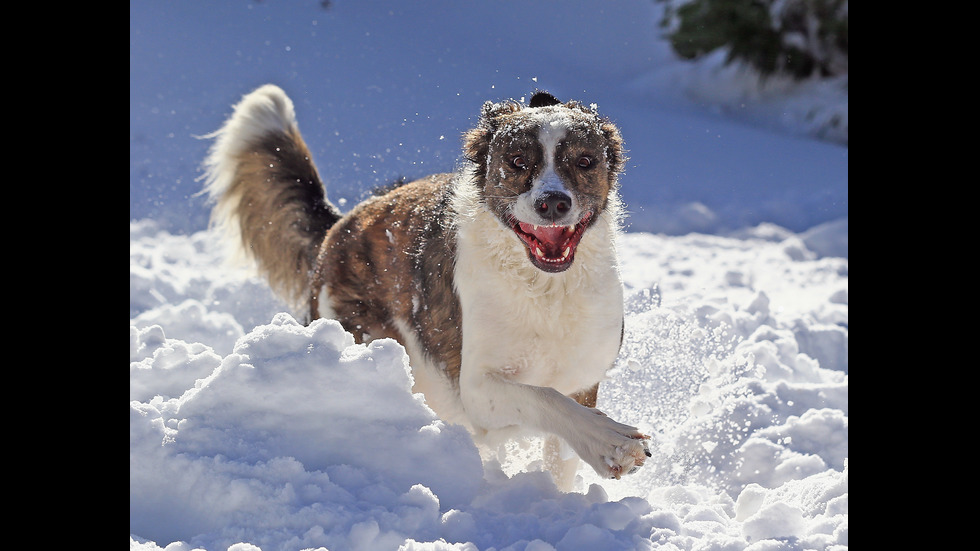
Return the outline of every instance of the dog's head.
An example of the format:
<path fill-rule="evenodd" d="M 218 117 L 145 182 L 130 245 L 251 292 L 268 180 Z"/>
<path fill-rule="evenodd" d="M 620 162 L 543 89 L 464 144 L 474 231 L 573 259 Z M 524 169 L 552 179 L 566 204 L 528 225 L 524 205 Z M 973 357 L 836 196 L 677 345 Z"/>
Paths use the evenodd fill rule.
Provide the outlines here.
<path fill-rule="evenodd" d="M 478 126 L 464 135 L 464 154 L 473 163 L 482 201 L 524 243 L 530 261 L 541 270 L 554 273 L 564 271 L 572 265 L 577 247 L 583 235 L 607 207 L 611 194 L 616 192 L 618 175 L 626 164 L 621 135 L 615 125 L 598 115 L 594 108 L 587 108 L 577 102 L 563 103 L 547 92 L 536 92 L 527 106 L 514 102 L 484 103 Z"/>

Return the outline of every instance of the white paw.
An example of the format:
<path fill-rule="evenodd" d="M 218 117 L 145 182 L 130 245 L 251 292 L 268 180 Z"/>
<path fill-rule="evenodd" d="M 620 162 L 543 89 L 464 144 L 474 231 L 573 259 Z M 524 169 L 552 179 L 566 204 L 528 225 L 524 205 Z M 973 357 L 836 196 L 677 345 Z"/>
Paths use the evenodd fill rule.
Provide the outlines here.
<path fill-rule="evenodd" d="M 618 479 L 625 474 L 631 474 L 637 471 L 651 455 L 647 446 L 648 436 L 643 434 L 636 428 L 614 421 L 598 410 L 591 409 L 592 416 L 582 420 L 587 421 L 570 444 L 579 456 L 595 470 L 601 477 Z"/>

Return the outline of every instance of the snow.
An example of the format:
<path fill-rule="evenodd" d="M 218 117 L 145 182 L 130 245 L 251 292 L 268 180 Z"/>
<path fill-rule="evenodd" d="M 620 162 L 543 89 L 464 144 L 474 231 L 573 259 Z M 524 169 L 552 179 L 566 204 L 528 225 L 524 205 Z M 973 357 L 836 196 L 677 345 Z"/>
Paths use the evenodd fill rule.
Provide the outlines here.
<path fill-rule="evenodd" d="M 847 148 L 807 125 L 833 114 L 846 118 L 846 102 L 829 83 L 759 83 L 714 58 L 695 64 L 676 62 L 655 33 L 657 3 L 645 1 L 564 4 L 511 2 L 333 3 L 184 2 L 131 2 L 130 401 L 130 551 L 434 550 L 842 550 L 848 548 L 848 371 Z M 540 442 L 511 442 L 485 463 L 464 429 L 441 422 L 411 390 L 411 371 L 402 346 L 387 339 L 360 346 L 332 319 L 304 325 L 246 269 L 224 266 L 196 179 L 209 142 L 195 138 L 215 130 L 241 95 L 268 81 L 292 94 L 301 126 L 334 200 L 349 208 L 376 184 L 451 168 L 458 157 L 458 135 L 474 122 L 483 100 L 527 97 L 535 88 L 597 105 L 621 127 L 631 156 L 622 182 L 630 230 L 619 239 L 627 312 L 623 351 L 600 390 L 599 409 L 654 436 L 647 466 L 620 480 L 601 480 L 584 466 L 575 492 L 560 494 L 536 457 Z"/>

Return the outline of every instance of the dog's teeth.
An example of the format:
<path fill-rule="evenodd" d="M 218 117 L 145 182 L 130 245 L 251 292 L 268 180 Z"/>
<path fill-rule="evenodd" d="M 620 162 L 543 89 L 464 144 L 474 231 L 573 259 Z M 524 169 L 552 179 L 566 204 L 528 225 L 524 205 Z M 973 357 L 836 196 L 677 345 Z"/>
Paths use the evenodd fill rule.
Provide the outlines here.
<path fill-rule="evenodd" d="M 533 230 L 536 231 L 537 231 L 539 226 L 537 225 L 533 225 Z"/>
<path fill-rule="evenodd" d="M 535 250 L 535 254 L 539 257 L 544 257 L 544 254 L 540 247 L 536 247 Z"/>
<path fill-rule="evenodd" d="M 571 224 L 573 225 L 569 226 L 568 231 L 570 233 L 574 233 L 576 226 L 576 224 Z"/>
<path fill-rule="evenodd" d="M 566 247 L 566 248 L 563 252 L 562 258 L 563 260 L 567 258 L 569 256 L 570 252 L 570 247 Z"/>

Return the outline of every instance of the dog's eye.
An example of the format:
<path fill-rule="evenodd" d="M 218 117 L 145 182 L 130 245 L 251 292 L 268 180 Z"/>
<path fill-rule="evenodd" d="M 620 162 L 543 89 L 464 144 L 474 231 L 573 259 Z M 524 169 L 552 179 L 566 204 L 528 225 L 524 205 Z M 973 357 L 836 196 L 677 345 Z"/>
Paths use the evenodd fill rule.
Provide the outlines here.
<path fill-rule="evenodd" d="M 577 165 L 578 167 L 584 169 L 590 168 L 593 164 L 593 160 L 589 157 L 584 155 L 578 158 Z"/>
<path fill-rule="evenodd" d="M 517 155 L 511 158 L 511 164 L 516 168 L 522 169 L 526 168 L 526 161 L 524 157 L 520 155 Z"/>

